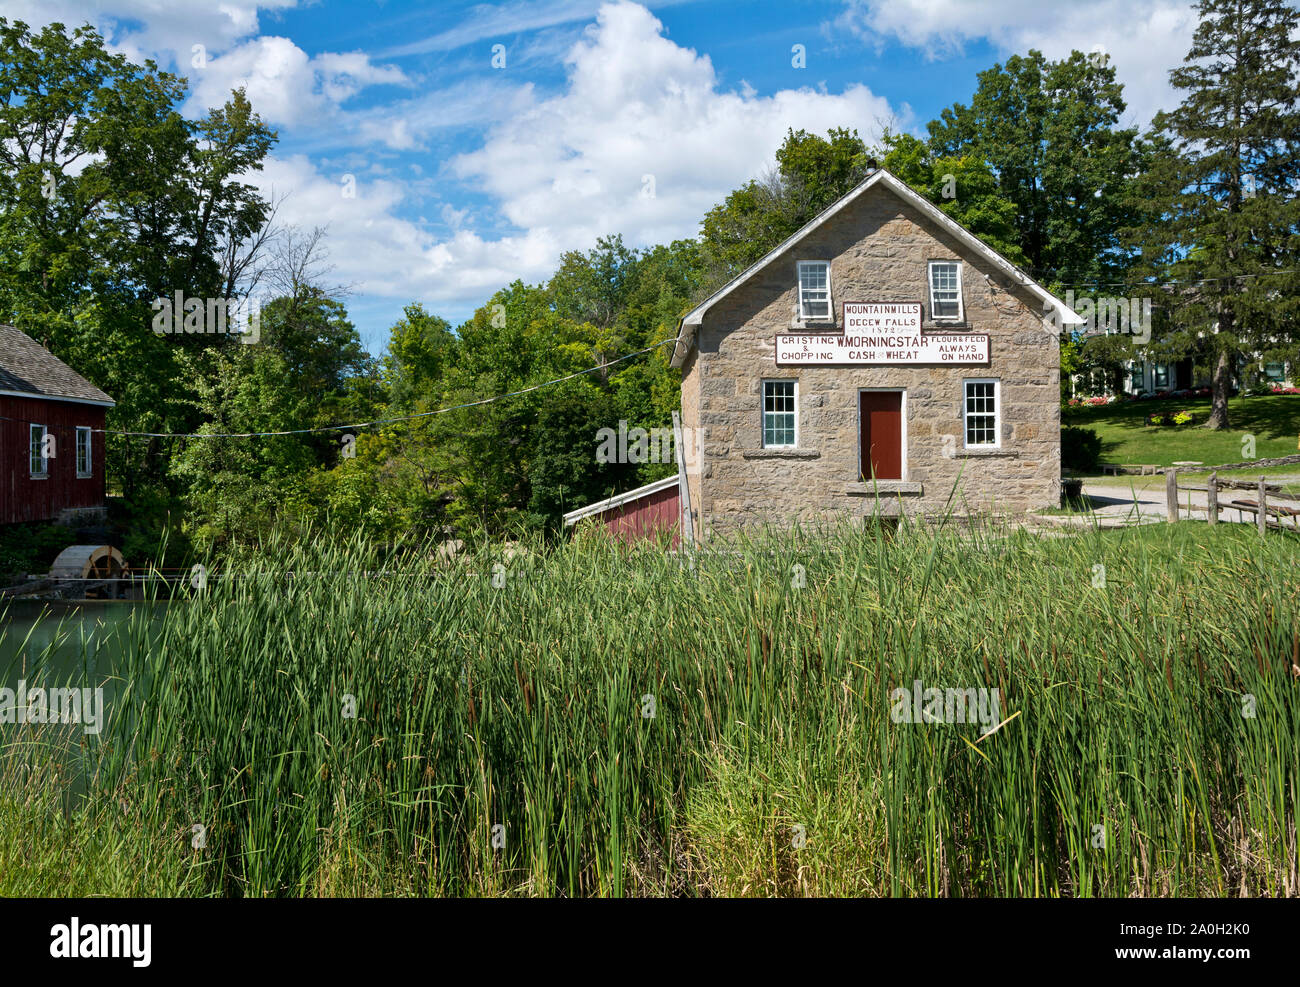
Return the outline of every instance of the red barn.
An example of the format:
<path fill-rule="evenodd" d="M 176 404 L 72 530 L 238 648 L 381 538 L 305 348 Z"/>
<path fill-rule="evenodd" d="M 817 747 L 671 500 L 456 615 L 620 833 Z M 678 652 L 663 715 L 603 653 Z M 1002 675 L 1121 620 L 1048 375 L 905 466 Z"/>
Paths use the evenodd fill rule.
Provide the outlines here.
<path fill-rule="evenodd" d="M 0 523 L 43 521 L 67 517 L 89 510 L 103 510 L 105 495 L 103 431 L 107 409 L 115 402 L 16 327 L 0 324 Z"/>
<path fill-rule="evenodd" d="M 631 542 L 653 537 L 659 533 L 671 533 L 671 546 L 677 548 L 681 540 L 681 501 L 679 476 L 675 475 L 657 481 L 637 489 L 565 514 L 564 523 L 567 528 L 588 519 L 600 524 L 621 541 Z"/>

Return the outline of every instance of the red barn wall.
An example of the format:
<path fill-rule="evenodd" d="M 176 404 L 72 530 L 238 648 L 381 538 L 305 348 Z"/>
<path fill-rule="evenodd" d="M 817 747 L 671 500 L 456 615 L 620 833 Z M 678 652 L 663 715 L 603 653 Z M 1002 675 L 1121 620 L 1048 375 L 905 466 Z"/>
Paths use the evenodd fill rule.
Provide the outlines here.
<path fill-rule="evenodd" d="M 77 478 L 75 428 L 82 425 L 101 430 L 105 425 L 106 409 L 98 406 L 52 400 L 0 396 L 0 524 L 55 519 L 64 508 L 102 507 L 105 497 L 105 436 L 98 431 L 92 434 L 92 477 Z M 29 423 L 43 424 L 56 439 L 55 456 L 48 464 L 48 476 L 42 479 L 31 479 L 29 467 Z"/>
<path fill-rule="evenodd" d="M 677 547 L 680 540 L 679 490 L 677 486 L 671 486 L 612 508 L 596 516 L 602 525 L 622 541 L 629 542 L 642 539 L 666 531 L 672 531 L 672 546 Z"/>

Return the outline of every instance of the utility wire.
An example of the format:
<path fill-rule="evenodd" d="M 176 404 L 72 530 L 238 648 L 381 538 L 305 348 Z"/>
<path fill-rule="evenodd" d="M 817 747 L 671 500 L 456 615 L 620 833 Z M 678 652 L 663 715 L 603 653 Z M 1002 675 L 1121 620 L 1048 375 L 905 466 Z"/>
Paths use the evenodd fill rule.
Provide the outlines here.
<path fill-rule="evenodd" d="M 504 399 L 521 395 L 605 369 L 612 365 L 650 353 L 665 345 L 677 342 L 676 337 L 671 337 L 651 346 L 615 359 L 603 364 L 521 389 L 490 397 L 417 414 L 354 423 L 275 431 L 236 433 L 156 433 L 94 428 L 94 433 L 132 437 L 169 438 L 246 438 L 273 437 L 343 431 L 416 420 L 464 409 L 486 405 Z M 24 419 L 0 416 L 0 420 L 67 430 L 69 426 L 51 426 Z"/>

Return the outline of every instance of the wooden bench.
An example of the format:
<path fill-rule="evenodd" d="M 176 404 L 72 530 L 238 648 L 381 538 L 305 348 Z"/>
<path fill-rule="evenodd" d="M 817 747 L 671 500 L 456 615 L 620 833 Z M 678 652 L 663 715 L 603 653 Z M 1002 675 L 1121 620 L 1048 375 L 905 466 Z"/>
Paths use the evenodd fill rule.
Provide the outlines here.
<path fill-rule="evenodd" d="M 1239 513 L 1250 512 L 1255 516 L 1262 532 L 1269 526 L 1285 531 L 1284 519 L 1288 518 L 1292 519 L 1294 529 L 1300 532 L 1300 508 L 1271 503 L 1266 503 L 1262 516 L 1258 499 L 1240 498 L 1227 502 L 1226 509 L 1237 509 Z M 1277 517 L 1276 521 L 1270 520 L 1270 515 Z"/>
<path fill-rule="evenodd" d="M 1266 505 L 1266 510 L 1270 513 L 1275 513 L 1282 516 L 1293 517 L 1300 516 L 1300 507 L 1290 507 L 1271 503 Z M 1244 498 L 1229 501 L 1227 506 L 1234 508 L 1242 509 L 1257 513 L 1259 509 L 1258 500 Z"/>
<path fill-rule="evenodd" d="M 1157 475 L 1162 467 L 1156 464 L 1123 464 L 1101 463 L 1102 475 L 1118 475 L 1135 471 L 1140 475 Z"/>

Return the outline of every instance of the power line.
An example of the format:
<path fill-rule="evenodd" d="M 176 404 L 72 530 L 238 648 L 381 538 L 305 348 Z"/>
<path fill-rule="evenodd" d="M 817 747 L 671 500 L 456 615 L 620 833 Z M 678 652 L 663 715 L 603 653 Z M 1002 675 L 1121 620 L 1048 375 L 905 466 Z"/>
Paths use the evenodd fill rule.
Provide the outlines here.
<path fill-rule="evenodd" d="M 246 438 L 273 437 L 343 431 L 416 420 L 474 407 L 490 404 L 500 400 L 521 395 L 605 369 L 611 366 L 652 352 L 667 344 L 677 342 L 676 337 L 671 337 L 651 346 L 590 368 L 514 391 L 427 412 L 355 423 L 276 431 L 236 433 L 163 433 L 139 432 L 110 429 L 91 429 L 95 433 L 128 437 L 173 438 Z M 23 419 L 0 416 L 0 420 L 47 427 L 40 423 Z M 70 426 L 52 426 L 66 431 Z"/>

